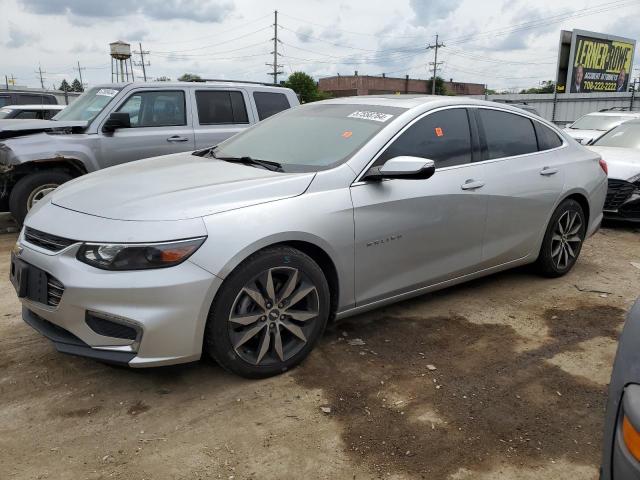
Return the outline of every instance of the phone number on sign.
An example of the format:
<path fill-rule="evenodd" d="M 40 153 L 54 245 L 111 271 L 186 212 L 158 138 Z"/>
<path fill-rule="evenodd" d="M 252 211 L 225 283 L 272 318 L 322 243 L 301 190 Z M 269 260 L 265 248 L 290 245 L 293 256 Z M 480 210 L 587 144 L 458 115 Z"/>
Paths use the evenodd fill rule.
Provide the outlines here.
<path fill-rule="evenodd" d="M 616 83 L 587 81 L 583 81 L 583 87 L 585 90 L 610 91 L 616 91 Z"/>

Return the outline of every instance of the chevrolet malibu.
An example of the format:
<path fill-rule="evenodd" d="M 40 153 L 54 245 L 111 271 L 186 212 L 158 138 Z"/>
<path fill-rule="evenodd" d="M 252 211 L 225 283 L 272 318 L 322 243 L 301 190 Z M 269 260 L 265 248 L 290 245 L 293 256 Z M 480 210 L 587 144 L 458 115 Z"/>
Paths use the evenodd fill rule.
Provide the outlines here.
<path fill-rule="evenodd" d="M 204 352 L 235 374 L 255 378 L 276 375 L 300 363 L 316 344 L 328 322 L 519 265 L 534 263 L 542 274 L 553 277 L 569 272 L 577 260 L 584 240 L 598 229 L 607 188 L 606 165 L 600 158 L 539 117 L 519 109 L 490 102 L 444 97 L 379 96 L 328 100 L 281 112 L 211 149 L 165 156 L 114 167 L 71 181 L 43 198 L 29 213 L 12 255 L 11 279 L 22 302 L 24 321 L 50 339 L 59 351 L 139 368 L 198 360 Z"/>

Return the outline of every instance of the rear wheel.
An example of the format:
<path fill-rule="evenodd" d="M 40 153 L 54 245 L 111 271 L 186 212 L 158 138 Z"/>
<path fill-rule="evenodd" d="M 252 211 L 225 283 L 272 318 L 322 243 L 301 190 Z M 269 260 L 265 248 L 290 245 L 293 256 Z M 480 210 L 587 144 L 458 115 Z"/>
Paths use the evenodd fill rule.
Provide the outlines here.
<path fill-rule="evenodd" d="M 264 378 L 281 373 L 297 365 L 309 354 L 324 331 L 329 314 L 329 291 L 327 282 L 321 269 L 309 256 L 295 249 L 287 247 L 275 247 L 263 250 L 251 256 L 228 276 L 217 295 L 210 312 L 205 334 L 205 346 L 211 356 L 226 369 L 236 374 L 250 378 Z"/>
<path fill-rule="evenodd" d="M 574 200 L 568 199 L 561 203 L 552 216 L 548 226 L 537 262 L 538 269 L 544 275 L 550 277 L 559 277 L 569 272 L 576 262 L 581 250 L 586 234 L 586 219 L 581 205 Z"/>
<path fill-rule="evenodd" d="M 11 213 L 18 224 L 21 226 L 29 210 L 45 196 L 64 183 L 72 179 L 72 176 L 65 172 L 53 170 L 54 171 L 44 171 L 32 173 L 23 177 L 13 186 L 9 200 L 9 208 Z"/>

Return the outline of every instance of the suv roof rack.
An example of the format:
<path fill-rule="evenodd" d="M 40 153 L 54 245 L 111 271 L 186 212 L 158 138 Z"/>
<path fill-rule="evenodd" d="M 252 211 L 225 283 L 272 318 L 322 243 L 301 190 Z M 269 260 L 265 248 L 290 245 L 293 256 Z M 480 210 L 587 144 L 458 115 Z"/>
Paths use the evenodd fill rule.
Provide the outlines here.
<path fill-rule="evenodd" d="M 196 82 L 204 82 L 202 83 L 210 82 L 214 82 L 235 83 L 250 84 L 268 86 L 272 86 L 279 87 L 282 85 L 272 83 L 264 82 L 250 81 L 242 80 L 220 79 L 215 79 L 205 78 L 200 80 L 196 80 Z"/>
<path fill-rule="evenodd" d="M 599 110 L 599 112 L 614 111 L 629 111 L 631 110 L 627 107 L 617 106 L 619 107 L 612 107 Z"/>

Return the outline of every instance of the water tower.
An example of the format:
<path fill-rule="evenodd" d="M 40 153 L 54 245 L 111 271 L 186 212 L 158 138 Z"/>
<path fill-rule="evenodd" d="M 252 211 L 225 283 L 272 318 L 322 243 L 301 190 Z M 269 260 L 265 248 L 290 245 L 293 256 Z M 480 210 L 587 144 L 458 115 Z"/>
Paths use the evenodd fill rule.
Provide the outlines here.
<path fill-rule="evenodd" d="M 115 76 L 115 82 L 134 81 L 134 75 L 132 65 L 130 44 L 122 41 L 117 41 L 110 44 L 110 50 L 112 73 L 112 83 Z"/>

